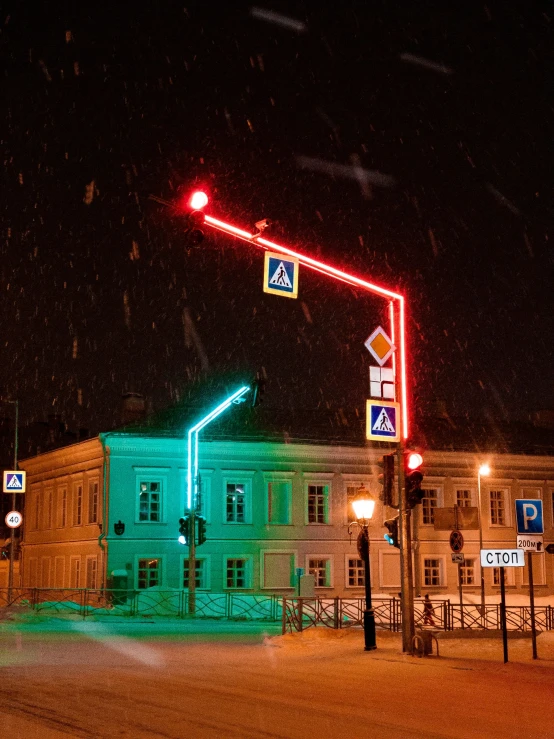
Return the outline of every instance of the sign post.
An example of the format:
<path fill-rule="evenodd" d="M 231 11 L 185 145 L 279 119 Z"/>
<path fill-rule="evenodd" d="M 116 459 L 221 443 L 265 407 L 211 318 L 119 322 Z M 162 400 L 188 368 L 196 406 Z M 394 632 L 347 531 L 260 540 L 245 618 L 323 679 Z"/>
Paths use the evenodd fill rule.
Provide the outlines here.
<path fill-rule="evenodd" d="M 518 546 L 521 542 L 527 551 L 527 561 L 529 576 L 530 611 L 531 619 L 532 647 L 533 659 L 537 659 L 536 626 L 534 600 L 534 591 L 532 555 L 533 551 L 541 552 L 543 540 L 542 536 L 544 532 L 542 500 L 536 499 L 515 499 Z"/>
<path fill-rule="evenodd" d="M 504 663 L 508 662 L 507 626 L 506 621 L 505 580 L 505 567 L 523 567 L 525 563 L 524 551 L 520 549 L 504 549 L 492 550 L 480 549 L 480 559 L 481 567 L 498 567 L 500 574 L 501 596 L 501 603 L 500 614 L 503 639 Z"/>

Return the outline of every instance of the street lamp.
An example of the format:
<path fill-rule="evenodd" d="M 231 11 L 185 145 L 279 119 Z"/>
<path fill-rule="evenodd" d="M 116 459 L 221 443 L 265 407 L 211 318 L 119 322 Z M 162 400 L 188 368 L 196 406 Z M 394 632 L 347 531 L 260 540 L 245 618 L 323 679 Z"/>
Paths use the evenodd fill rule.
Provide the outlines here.
<path fill-rule="evenodd" d="M 356 517 L 356 522 L 361 528 L 358 538 L 358 549 L 360 556 L 364 563 L 365 601 L 366 599 L 363 620 L 365 651 L 376 649 L 376 633 L 374 612 L 372 607 L 370 565 L 370 546 L 368 526 L 375 510 L 375 499 L 362 484 L 352 502 L 352 506 Z"/>
<path fill-rule="evenodd" d="M 483 548 L 482 516 L 481 509 L 481 477 L 490 475 L 491 470 L 488 464 L 481 464 L 478 470 L 478 513 L 479 535 L 479 546 L 480 552 Z M 481 615 L 485 617 L 485 595 L 484 572 L 482 565 L 480 565 L 480 575 L 481 597 Z"/>

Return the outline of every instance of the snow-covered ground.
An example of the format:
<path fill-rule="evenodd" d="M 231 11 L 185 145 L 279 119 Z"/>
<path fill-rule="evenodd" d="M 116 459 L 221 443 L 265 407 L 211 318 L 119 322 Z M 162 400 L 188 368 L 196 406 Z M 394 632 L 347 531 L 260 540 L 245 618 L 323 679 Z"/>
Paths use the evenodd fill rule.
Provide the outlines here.
<path fill-rule="evenodd" d="M 222 624 L 214 621 L 205 633 L 190 633 L 167 630 L 168 622 L 158 621 L 155 638 L 142 632 L 122 637 L 109 623 L 75 622 L 69 633 L 38 633 L 21 630 L 16 623 L 4 624 L 0 634 L 1 658 L 0 724 L 2 737 L 22 737 L 106 737 L 179 739 L 191 737 L 327 738 L 342 737 L 424 738 L 551 739 L 554 735 L 554 634 L 538 636 L 538 660 L 533 660 L 530 638 L 509 639 L 509 664 L 503 664 L 501 638 L 439 639 L 440 656 L 419 658 L 401 653 L 401 635 L 378 631 L 376 651 L 364 652 L 361 629 L 330 630 L 321 626 L 285 636 L 257 633 L 238 623 L 234 633 L 221 633 Z"/>

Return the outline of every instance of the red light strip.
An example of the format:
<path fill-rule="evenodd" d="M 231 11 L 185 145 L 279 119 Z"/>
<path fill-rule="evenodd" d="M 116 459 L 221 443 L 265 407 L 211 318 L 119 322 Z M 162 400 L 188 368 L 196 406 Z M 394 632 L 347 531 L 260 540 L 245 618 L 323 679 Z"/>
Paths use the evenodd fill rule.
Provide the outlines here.
<path fill-rule="evenodd" d="M 404 297 L 400 294 L 374 284 L 288 248 L 210 216 L 206 214 L 205 223 L 213 228 L 265 249 L 281 253 L 296 258 L 302 264 L 314 270 L 350 285 L 356 286 L 385 297 L 392 298 L 389 309 L 391 324 L 391 338 L 394 343 L 395 330 L 394 301 L 397 301 L 399 311 L 400 365 L 402 434 L 404 439 L 408 438 L 407 374 L 406 369 L 405 328 L 405 318 Z M 393 356 L 393 367 L 395 367 L 395 360 Z"/>

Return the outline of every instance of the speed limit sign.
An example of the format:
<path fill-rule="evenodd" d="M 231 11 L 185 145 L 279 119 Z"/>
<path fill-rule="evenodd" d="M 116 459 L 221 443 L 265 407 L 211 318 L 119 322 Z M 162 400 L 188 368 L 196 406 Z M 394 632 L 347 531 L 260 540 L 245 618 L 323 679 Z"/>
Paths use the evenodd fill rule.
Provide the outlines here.
<path fill-rule="evenodd" d="M 8 527 L 13 529 L 18 528 L 22 523 L 22 514 L 16 511 L 10 511 L 5 517 L 5 522 Z"/>

